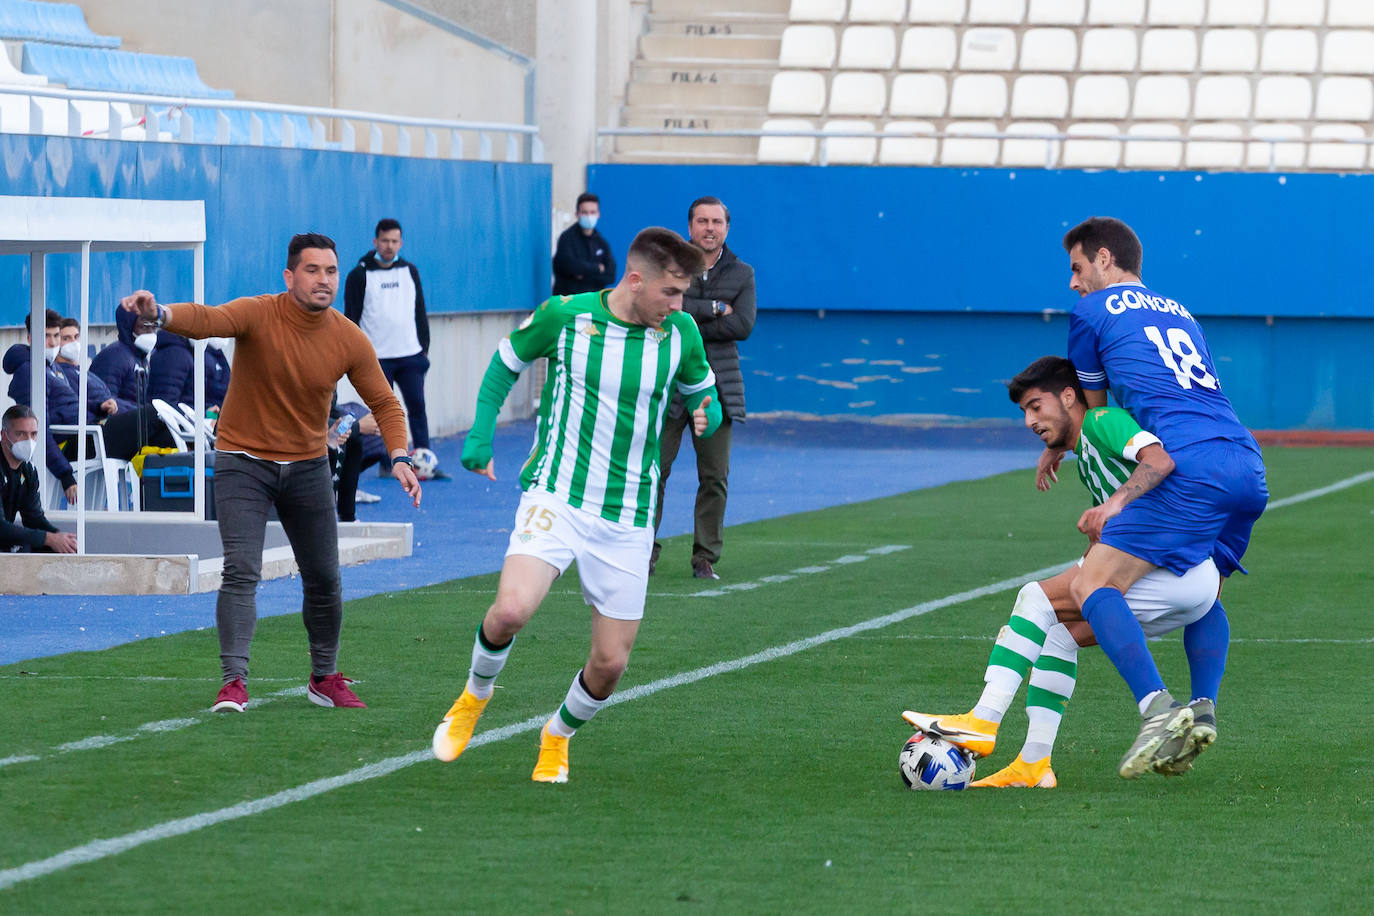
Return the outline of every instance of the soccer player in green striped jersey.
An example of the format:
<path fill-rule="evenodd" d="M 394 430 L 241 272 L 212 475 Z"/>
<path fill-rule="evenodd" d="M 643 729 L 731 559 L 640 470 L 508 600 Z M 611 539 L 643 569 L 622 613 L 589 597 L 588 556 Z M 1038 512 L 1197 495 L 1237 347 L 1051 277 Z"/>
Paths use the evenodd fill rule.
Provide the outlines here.
<path fill-rule="evenodd" d="M 498 411 L 521 372 L 539 358 L 548 358 L 548 377 L 541 396 L 535 445 L 520 475 L 522 494 L 495 599 L 476 631 L 467 684 L 434 733 L 432 747 L 439 760 L 453 761 L 465 749 L 518 633 L 534 614 L 558 576 L 576 561 L 585 601 L 592 607 L 591 646 L 587 662 L 575 676 L 560 708 L 543 727 L 533 781 L 558 783 L 568 781 L 570 737 L 606 703 L 624 671 L 643 615 L 658 481 L 659 436 L 674 389 L 685 398 L 696 436 L 709 437 L 722 421 L 713 377 L 695 321 L 681 311 L 683 293 L 703 263 L 701 251 L 668 229 L 650 228 L 639 233 L 629 248 L 624 277 L 614 289 L 548 299 L 500 345 L 483 378 L 474 424 L 464 444 L 462 466 L 495 481 L 492 442 Z"/>
<path fill-rule="evenodd" d="M 1077 649 L 1094 644 L 1093 633 L 1076 609 L 1069 589 L 1080 568 L 1076 565 L 1049 579 L 1025 585 L 1018 594 L 1011 618 L 999 634 L 988 662 L 983 693 L 971 713 L 939 717 L 908 711 L 902 717 L 916 728 L 940 736 L 982 757 L 992 752 L 1000 722 L 1028 672 L 1027 713 L 1029 724 L 1026 740 L 1015 760 L 1006 768 L 971 784 L 976 787 L 1055 787 L 1058 783 L 1049 761 L 1060 723 L 1076 682 Z M 1033 363 L 1009 384 L 1010 397 L 1024 412 L 1026 424 L 1049 448 L 1076 452 L 1079 477 L 1091 495 L 1093 506 L 1084 512 L 1077 527 L 1086 533 L 1099 532 L 1105 521 L 1169 474 L 1173 463 L 1158 437 L 1140 428 L 1128 412 L 1119 408 L 1087 408 L 1072 362 L 1059 357 L 1045 357 Z M 1183 628 L 1195 695 L 1212 709 L 1224 667 L 1227 639 L 1218 640 L 1213 624 L 1220 576 L 1211 558 L 1180 576 L 1161 568 L 1140 579 L 1126 594 L 1129 605 L 1148 636 Z M 1205 713 L 1156 769 L 1169 776 L 1183 773 L 1216 736 L 1214 714 L 1209 725 Z"/>

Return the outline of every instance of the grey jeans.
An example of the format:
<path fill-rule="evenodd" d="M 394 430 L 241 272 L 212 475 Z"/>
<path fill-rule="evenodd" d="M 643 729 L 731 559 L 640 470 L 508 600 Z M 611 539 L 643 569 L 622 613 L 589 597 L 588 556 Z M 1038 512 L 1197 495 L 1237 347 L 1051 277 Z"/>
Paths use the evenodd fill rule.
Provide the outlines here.
<path fill-rule="evenodd" d="M 294 553 L 303 584 L 302 616 L 308 634 L 312 673 L 319 678 L 335 672 L 341 628 L 342 608 L 336 513 L 329 460 L 325 457 L 282 464 L 222 451 L 215 456 L 215 501 L 219 531 L 224 551 L 224 570 L 216 608 L 216 615 L 224 682 L 247 676 L 250 647 L 257 619 L 256 590 L 261 577 L 263 546 L 269 512 L 274 506 Z"/>

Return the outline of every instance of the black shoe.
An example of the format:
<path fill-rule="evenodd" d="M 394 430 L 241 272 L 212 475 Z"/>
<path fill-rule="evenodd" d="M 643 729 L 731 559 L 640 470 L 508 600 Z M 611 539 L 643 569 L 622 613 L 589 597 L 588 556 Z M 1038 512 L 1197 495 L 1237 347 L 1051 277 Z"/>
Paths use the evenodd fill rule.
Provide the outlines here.
<path fill-rule="evenodd" d="M 712 563 L 708 560 L 704 559 L 695 559 L 692 563 L 694 577 L 700 579 L 706 579 L 717 580 L 721 577 L 714 570 Z"/>

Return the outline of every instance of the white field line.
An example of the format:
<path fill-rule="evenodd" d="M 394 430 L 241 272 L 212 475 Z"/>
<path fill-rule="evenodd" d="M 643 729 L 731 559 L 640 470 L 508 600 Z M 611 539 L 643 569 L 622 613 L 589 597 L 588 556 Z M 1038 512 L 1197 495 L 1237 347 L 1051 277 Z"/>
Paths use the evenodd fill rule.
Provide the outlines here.
<path fill-rule="evenodd" d="M 1367 481 L 1374 480 L 1374 471 L 1369 471 L 1350 477 L 1327 486 L 1269 502 L 1265 512 L 1303 502 L 1343 490 Z"/>
<path fill-rule="evenodd" d="M 839 566 L 852 565 L 866 561 L 872 556 L 882 556 L 911 549 L 911 545 L 884 545 L 866 550 L 861 554 L 842 555 L 824 564 L 800 567 L 789 571 L 789 573 L 765 576 L 756 581 L 749 581 L 729 584 L 688 594 L 686 597 L 719 597 L 740 591 L 750 591 L 761 587 L 766 584 L 775 584 L 792 580 L 800 576 L 813 575 L 828 572 Z"/>

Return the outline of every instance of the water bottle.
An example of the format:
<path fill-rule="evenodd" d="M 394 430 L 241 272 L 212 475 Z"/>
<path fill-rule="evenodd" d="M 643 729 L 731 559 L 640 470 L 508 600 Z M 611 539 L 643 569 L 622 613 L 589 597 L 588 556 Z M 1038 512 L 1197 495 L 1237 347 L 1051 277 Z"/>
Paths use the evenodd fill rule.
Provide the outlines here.
<path fill-rule="evenodd" d="M 342 417 L 339 422 L 335 433 L 340 442 L 347 436 L 348 436 L 356 422 L 356 418 L 351 414 L 346 413 Z"/>

